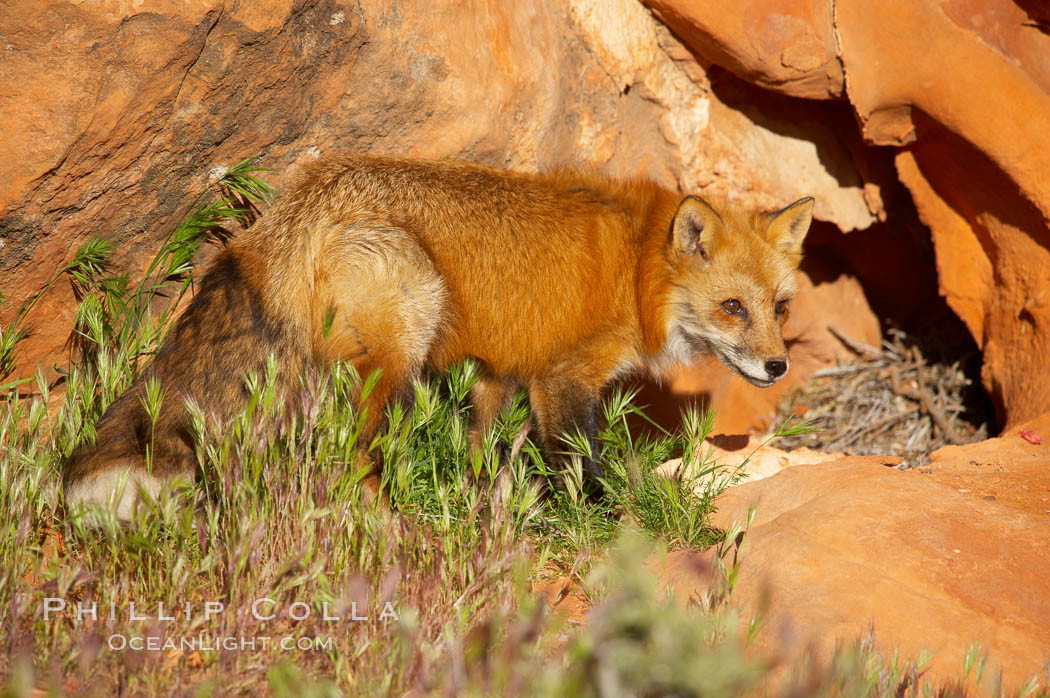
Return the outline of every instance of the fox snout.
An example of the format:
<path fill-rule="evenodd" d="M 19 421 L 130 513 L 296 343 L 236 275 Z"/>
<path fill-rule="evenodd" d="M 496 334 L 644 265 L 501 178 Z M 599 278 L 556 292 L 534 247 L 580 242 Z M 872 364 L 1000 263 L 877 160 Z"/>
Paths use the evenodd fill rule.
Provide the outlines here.
<path fill-rule="evenodd" d="M 775 383 L 787 373 L 789 366 L 789 362 L 786 356 L 776 356 L 763 359 L 756 357 L 746 357 L 738 354 L 734 356 L 726 357 L 719 356 L 723 363 L 732 369 L 750 383 L 759 387 L 768 387 Z"/>
<path fill-rule="evenodd" d="M 786 360 L 778 359 L 773 359 L 765 361 L 765 369 L 767 374 L 771 380 L 776 380 L 783 376 L 787 372 L 788 365 Z"/>

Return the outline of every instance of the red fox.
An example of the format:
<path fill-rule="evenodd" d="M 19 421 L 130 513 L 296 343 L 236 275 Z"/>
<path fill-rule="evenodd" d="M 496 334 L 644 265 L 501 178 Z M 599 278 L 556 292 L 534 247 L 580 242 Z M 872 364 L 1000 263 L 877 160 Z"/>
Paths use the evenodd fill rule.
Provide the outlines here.
<path fill-rule="evenodd" d="M 171 476 L 195 473 L 196 462 L 185 400 L 194 399 L 208 414 L 231 415 L 244 403 L 246 371 L 263 374 L 267 357 L 274 354 L 287 387 L 308 367 L 345 359 L 363 376 L 381 368 L 362 436 L 365 446 L 382 427 L 387 402 L 403 394 L 426 366 L 441 371 L 469 357 L 479 362 L 482 376 L 472 391 L 472 431 L 487 428 L 520 387 L 526 387 L 545 453 L 556 454 L 562 433 L 578 429 L 594 442 L 600 393 L 614 380 L 636 370 L 656 371 L 708 352 L 754 385 L 770 386 L 789 370 L 781 329 L 796 287 L 795 273 L 812 216 L 813 198 L 804 198 L 773 214 L 756 213 L 679 194 L 646 180 L 621 181 L 594 174 L 563 172 L 525 175 L 457 161 L 430 161 L 340 154 L 311 163 L 272 209 L 218 255 L 204 276 L 198 292 L 149 366 L 99 420 L 95 444 L 83 444 L 72 453 L 64 472 L 66 504 L 114 505 L 119 518 L 129 519 L 142 489 L 154 495 Z M 152 428 L 142 404 L 146 378 L 160 382 L 167 405 Z M 144 446 L 153 440 L 153 458 L 148 471 Z M 602 472 L 592 457 L 585 465 L 592 476 Z"/>

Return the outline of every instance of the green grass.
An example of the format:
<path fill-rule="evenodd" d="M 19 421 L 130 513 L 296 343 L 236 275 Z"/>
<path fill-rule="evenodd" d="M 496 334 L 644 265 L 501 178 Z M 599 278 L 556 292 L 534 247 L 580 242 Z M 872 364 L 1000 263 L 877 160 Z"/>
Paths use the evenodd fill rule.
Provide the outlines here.
<path fill-rule="evenodd" d="M 605 402 L 599 457 L 606 469 L 606 498 L 594 503 L 582 495 L 581 439 L 566 438 L 572 464 L 567 473 L 550 472 L 527 433 L 528 405 L 520 394 L 476 452 L 467 445 L 468 393 L 478 374 L 472 363 L 416 382 L 413 408 L 391 407 L 389 428 L 368 446 L 382 456 L 388 505 L 365 496 L 357 454 L 364 416 L 352 397 L 370 384 L 343 363 L 303 377 L 299 394 L 286 405 L 275 397 L 276 367 L 247 378 L 251 398 L 232 423 L 219 427 L 192 408 L 203 477 L 168 486 L 125 527 L 101 511 L 88 520 L 65 514 L 60 485 L 61 465 L 79 440 L 94 438 L 91 425 L 158 349 L 171 325 L 174 308 L 193 283 L 194 261 L 208 235 L 241 224 L 270 193 L 247 161 L 231 169 L 167 239 L 140 281 L 104 275 L 111 245 L 92 239 L 51 281 L 69 275 L 84 300 L 76 314 L 74 353 L 56 396 L 42 376 L 0 385 L 0 684 L 4 695 L 29 695 L 33 687 L 59 695 L 268 693 L 281 696 L 441 694 L 446 695 L 732 695 L 758 690 L 771 668 L 744 653 L 740 623 L 726 605 L 737 569 L 725 562 L 721 585 L 687 608 L 664 598 L 646 561 L 669 547 L 712 547 L 730 561 L 741 531 L 717 532 L 709 523 L 716 495 L 734 475 L 708 463 L 701 445 L 711 429 L 710 416 L 687 415 L 681 433 L 639 437 L 627 429 L 628 418 L 640 414 L 629 391 L 614 391 Z M 810 695 L 920 695 L 917 667 L 882 662 L 867 641 L 841 651 L 830 668 L 800 667 L 791 689 Z M 551 615 L 530 590 L 537 577 L 554 574 L 573 577 L 594 609 L 583 628 Z M 13 355 L 37 299 L 30 300 L 0 337 L 0 380 L 14 373 Z M 171 638 L 176 648 L 153 653 L 112 648 L 125 638 Z M 255 638 L 255 647 L 211 651 L 178 647 L 184 638 L 202 638 L 212 648 L 226 638 Z M 691 478 L 662 476 L 655 469 L 673 455 L 682 457 Z M 155 385 L 145 392 L 147 413 L 176 408 Z M 77 618 L 76 603 L 97 605 L 97 618 Z M 64 599 L 66 610 L 44 616 L 46 599 Z M 304 643 L 289 652 L 278 643 Z"/>

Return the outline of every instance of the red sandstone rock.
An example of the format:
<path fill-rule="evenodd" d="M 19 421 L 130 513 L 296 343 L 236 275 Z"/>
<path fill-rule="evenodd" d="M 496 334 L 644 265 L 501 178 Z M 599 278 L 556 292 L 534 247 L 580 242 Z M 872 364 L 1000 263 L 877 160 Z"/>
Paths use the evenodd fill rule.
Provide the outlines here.
<path fill-rule="evenodd" d="M 1050 520 L 1050 451 L 1044 438 L 1050 433 L 1050 415 L 1045 415 L 1017 428 L 1007 430 L 1001 437 L 965 446 L 949 446 L 939 449 L 932 454 L 930 464 L 919 471 L 926 477 L 976 499 L 991 501 Z M 1033 443 L 1023 436 L 1026 431 L 1042 436 L 1043 444 Z"/>
<path fill-rule="evenodd" d="M 1050 169 L 1050 68 L 1044 59 L 1050 50 L 1050 38 L 1026 22 L 1026 15 L 1006 0 L 876 3 L 851 0 L 836 3 L 834 20 L 845 70 L 848 95 L 856 109 L 866 138 L 875 144 L 912 145 L 897 156 L 898 169 L 935 241 L 942 294 L 967 324 L 984 355 L 983 381 L 1002 409 L 1008 426 L 1030 419 L 1050 408 L 1050 374 L 1045 369 L 1050 350 L 1050 279 L 1044 272 L 1050 262 L 1050 182 L 1045 175 Z"/>
<path fill-rule="evenodd" d="M 718 500 L 717 524 L 724 527 L 745 519 L 749 507 L 757 503 L 757 512 L 740 552 L 741 568 L 731 602 L 747 619 L 765 609 L 756 649 L 792 662 L 812 642 L 826 658 L 836 642 L 857 639 L 873 626 L 878 650 L 914 661 L 923 650 L 937 651 L 928 678 L 943 682 L 961 677 L 965 652 L 977 641 L 989 655 L 989 676 L 1001 669 L 1008 694 L 1032 675 L 1042 675 L 1044 661 L 1050 660 L 1050 587 L 1038 581 L 1050 578 L 1050 557 L 1046 554 L 1050 533 L 1050 454 L 1011 433 L 995 440 L 937 451 L 929 474 L 888 468 L 875 458 L 845 458 L 830 462 L 786 468 L 774 476 L 730 488 Z M 664 577 L 683 598 L 708 588 L 708 581 L 676 566 L 673 553 Z M 1044 430 L 1050 426 L 1050 415 L 1028 426 Z"/>
<path fill-rule="evenodd" d="M 813 0 L 751 0 L 729 3 L 712 0 L 645 0 L 662 20 L 684 39 L 687 44 L 708 60 L 728 68 L 747 81 L 795 96 L 820 99 L 840 96 L 843 92 L 843 72 L 836 55 L 830 3 Z"/>
<path fill-rule="evenodd" d="M 786 468 L 838 460 L 844 456 L 842 452 L 826 453 L 803 447 L 786 451 L 764 444 L 760 438 L 736 439 L 720 435 L 710 439 L 702 448 L 704 460 L 682 469 L 682 458 L 674 458 L 661 465 L 656 471 L 667 477 L 681 477 L 691 481 L 698 476 L 703 478 L 696 483 L 700 486 L 714 478 L 716 482 L 753 482 L 775 475 Z M 705 470 L 713 466 L 722 466 L 707 477 L 695 471 L 695 466 L 702 466 Z M 895 464 L 902 459 L 889 459 L 889 464 Z"/>
<path fill-rule="evenodd" d="M 1043 273 L 1050 260 L 1050 135 L 1050 40 L 1045 3 L 1002 0 L 909 0 L 893 3 L 840 0 L 834 3 L 748 1 L 743 3 L 685 2 L 678 0 L 645 0 L 699 54 L 750 82 L 790 95 L 828 99 L 846 93 L 868 143 L 908 147 L 897 155 L 898 176 L 911 192 L 923 222 L 930 226 L 935 244 L 941 292 L 984 350 L 984 382 L 1009 425 L 1015 424 L 1050 410 L 1050 374 L 1044 367 L 1050 352 L 1050 278 Z"/>
<path fill-rule="evenodd" d="M 1022 67 L 985 43 L 981 34 L 957 23 L 956 16 L 968 17 L 985 8 L 999 8 L 1010 4 L 1004 0 L 988 0 L 965 7 L 962 2 L 951 3 L 955 10 L 921 0 L 874 4 L 860 0 L 836 1 L 834 22 L 839 39 L 849 97 L 860 116 L 865 135 L 873 144 L 904 145 L 916 139 L 910 110 L 918 109 L 974 146 L 999 167 L 1046 217 L 1050 217 L 1050 185 L 1044 174 L 1050 170 L 1050 133 L 1043 126 L 1050 117 L 1050 97 Z M 1020 12 L 1003 21 L 1020 23 Z M 1039 40 L 1044 52 L 1050 45 L 1050 39 Z"/>
<path fill-rule="evenodd" d="M 1046 356 L 1050 356 L 1050 279 L 1044 271 L 1050 266 L 1050 232 L 1041 216 L 1010 180 L 965 142 L 942 131 L 935 137 L 923 139 L 898 155 L 897 162 L 901 178 L 912 191 L 921 217 L 930 227 L 938 257 L 941 290 L 949 304 L 966 323 L 984 354 L 983 382 L 999 406 L 1008 428 L 1050 409 Z"/>

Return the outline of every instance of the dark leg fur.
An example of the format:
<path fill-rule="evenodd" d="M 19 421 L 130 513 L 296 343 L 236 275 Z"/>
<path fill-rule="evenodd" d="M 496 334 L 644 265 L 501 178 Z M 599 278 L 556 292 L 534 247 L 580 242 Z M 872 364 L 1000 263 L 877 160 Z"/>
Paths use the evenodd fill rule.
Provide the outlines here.
<path fill-rule="evenodd" d="M 187 399 L 194 399 L 207 415 L 226 419 L 242 406 L 246 396 L 244 377 L 249 370 L 263 376 L 268 354 L 275 353 L 280 365 L 279 379 L 283 390 L 297 381 L 306 360 L 306 347 L 295 341 L 279 318 L 267 314 L 257 291 L 251 286 L 237 257 L 229 249 L 220 254 L 204 278 L 201 287 L 157 355 L 127 391 L 116 399 L 98 422 L 96 443 L 77 446 L 67 463 L 64 475 L 68 504 L 85 503 L 106 504 L 118 474 L 127 472 L 128 484 L 117 511 L 126 519 L 135 501 L 134 488 L 140 485 L 155 490 L 164 481 L 180 474 L 193 475 L 196 463 L 190 421 L 184 406 Z M 156 425 L 152 428 L 142 404 L 146 379 L 158 380 L 163 390 L 163 402 Z M 154 443 L 151 472 L 146 471 L 146 445 Z"/>
<path fill-rule="evenodd" d="M 598 392 L 568 378 L 554 377 L 534 382 L 530 387 L 530 399 L 533 411 L 538 420 L 546 454 L 556 463 L 565 463 L 566 458 L 563 454 L 567 447 L 562 440 L 562 434 L 581 433 L 587 438 L 590 453 L 582 455 L 586 489 L 592 496 L 601 492 L 599 478 L 604 477 L 604 471 L 598 460 L 600 447 L 597 437 L 598 423 Z"/>

